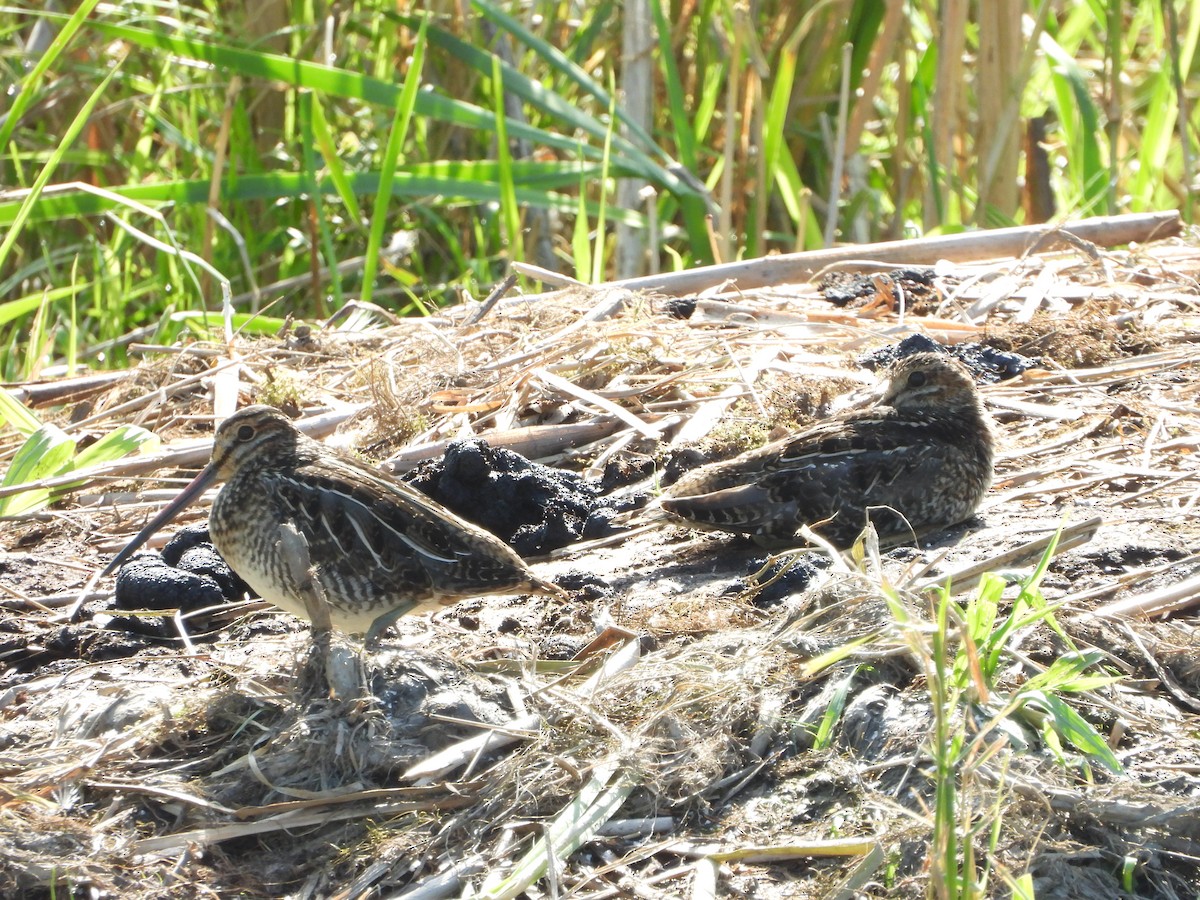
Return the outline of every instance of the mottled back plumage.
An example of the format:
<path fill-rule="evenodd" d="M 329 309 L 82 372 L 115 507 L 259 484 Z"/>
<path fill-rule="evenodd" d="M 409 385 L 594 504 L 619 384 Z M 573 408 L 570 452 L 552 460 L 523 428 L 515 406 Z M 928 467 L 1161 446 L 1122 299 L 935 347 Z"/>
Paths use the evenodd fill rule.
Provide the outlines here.
<path fill-rule="evenodd" d="M 779 540 L 791 537 L 804 524 L 839 546 L 849 546 L 865 526 L 868 514 L 881 535 L 900 535 L 954 524 L 972 516 L 990 485 L 993 472 L 993 443 L 990 423 L 968 371 L 950 357 L 939 353 L 919 353 L 898 360 L 889 371 L 884 395 L 874 407 L 851 412 L 729 460 L 708 465 L 687 474 L 670 488 L 661 505 L 667 512 L 696 525 Z"/>
<path fill-rule="evenodd" d="M 115 559 L 111 569 L 213 481 L 226 481 L 213 503 L 209 521 L 212 542 L 231 567 L 263 598 L 296 616 L 307 617 L 303 593 L 294 582 L 296 565 L 282 556 L 279 543 L 280 525 L 290 524 L 303 538 L 335 628 L 350 633 L 378 633 L 388 622 L 429 602 L 446 602 L 487 593 L 529 591 L 554 594 L 558 589 L 538 579 L 510 547 L 494 535 L 466 521 L 419 492 L 305 436 L 277 409 L 252 405 L 232 415 L 217 430 L 211 462 L 195 481 Z"/>

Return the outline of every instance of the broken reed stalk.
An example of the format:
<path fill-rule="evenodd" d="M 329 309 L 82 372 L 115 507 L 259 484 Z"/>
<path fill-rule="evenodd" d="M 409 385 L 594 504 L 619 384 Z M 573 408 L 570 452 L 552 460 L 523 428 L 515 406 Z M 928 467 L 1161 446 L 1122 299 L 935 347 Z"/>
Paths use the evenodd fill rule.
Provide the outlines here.
<path fill-rule="evenodd" d="M 941 261 L 962 263 L 1006 257 L 1020 257 L 1034 249 L 1045 253 L 1070 242 L 1059 236 L 1061 232 L 1103 248 L 1176 236 L 1182 231 L 1182 220 L 1177 210 L 1128 214 L 1091 218 L 1059 225 L 1034 225 L 889 242 L 846 246 L 827 250 L 801 252 L 721 264 L 606 283 L 594 288 L 621 288 L 679 295 L 703 291 L 730 282 L 742 290 L 807 282 L 828 266 L 860 261 L 930 266 Z M 536 298 L 524 297 L 522 303 Z"/>

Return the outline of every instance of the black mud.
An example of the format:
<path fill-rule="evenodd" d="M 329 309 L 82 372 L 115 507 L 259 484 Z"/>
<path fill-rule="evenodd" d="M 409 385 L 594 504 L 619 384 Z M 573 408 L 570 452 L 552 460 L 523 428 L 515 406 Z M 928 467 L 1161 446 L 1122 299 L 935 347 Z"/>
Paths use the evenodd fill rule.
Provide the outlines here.
<path fill-rule="evenodd" d="M 524 557 L 538 556 L 580 540 L 606 536 L 618 529 L 613 523 L 614 516 L 645 503 L 645 496 L 616 497 L 604 494 L 604 486 L 592 483 L 575 473 L 535 463 L 511 451 L 491 447 L 483 440 L 475 439 L 451 443 L 441 460 L 424 463 L 405 475 L 403 479 L 457 514 L 499 536 Z"/>

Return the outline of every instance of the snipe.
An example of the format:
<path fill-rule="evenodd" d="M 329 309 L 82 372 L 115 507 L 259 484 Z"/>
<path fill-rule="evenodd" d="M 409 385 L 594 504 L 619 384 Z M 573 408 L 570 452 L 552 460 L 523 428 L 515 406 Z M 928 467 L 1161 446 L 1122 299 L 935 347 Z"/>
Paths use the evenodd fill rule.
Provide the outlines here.
<path fill-rule="evenodd" d="M 948 526 L 970 518 L 980 503 L 993 477 L 993 441 L 990 423 L 969 372 L 949 355 L 924 351 L 899 359 L 890 369 L 883 397 L 871 408 L 851 412 L 729 460 L 701 467 L 675 483 L 661 503 L 664 510 L 690 524 L 780 541 L 790 539 L 805 524 L 830 541 L 842 547 L 852 544 L 870 517 L 881 536 L 899 536 Z"/>
<path fill-rule="evenodd" d="M 129 558 L 141 545 L 214 482 L 224 481 L 208 516 L 212 542 L 231 567 L 264 599 L 295 616 L 308 617 L 302 589 L 295 582 L 295 564 L 281 554 L 280 527 L 289 523 L 306 542 L 308 556 L 328 606 L 334 628 L 350 634 L 367 633 L 368 643 L 397 618 L 429 603 L 450 603 L 465 597 L 504 592 L 562 593 L 558 588 L 536 577 L 509 545 L 404 484 L 392 480 L 300 433 L 288 418 L 272 407 L 250 406 L 229 417 L 217 430 L 210 462 L 184 490 L 128 544 L 104 570 L 107 575 Z"/>

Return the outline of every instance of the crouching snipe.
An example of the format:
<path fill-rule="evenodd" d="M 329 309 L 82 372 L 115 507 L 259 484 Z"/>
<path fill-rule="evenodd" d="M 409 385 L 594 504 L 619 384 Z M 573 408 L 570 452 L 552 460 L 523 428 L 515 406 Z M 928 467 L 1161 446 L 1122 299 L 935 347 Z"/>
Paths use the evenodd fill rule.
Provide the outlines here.
<path fill-rule="evenodd" d="M 926 352 L 902 358 L 890 368 L 885 393 L 874 407 L 845 414 L 798 434 L 690 473 L 670 488 L 662 503 L 663 510 L 692 524 L 779 541 L 791 538 L 803 524 L 840 547 L 851 544 L 870 518 L 882 536 L 901 536 L 949 526 L 969 518 L 977 509 L 993 478 L 993 441 L 990 423 L 968 371 L 948 355 Z"/>

